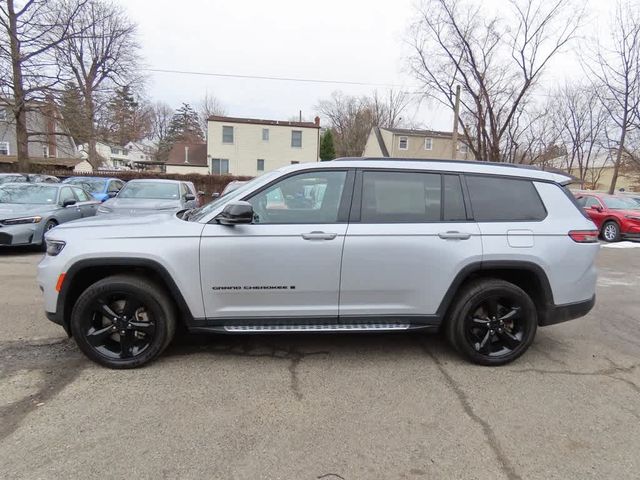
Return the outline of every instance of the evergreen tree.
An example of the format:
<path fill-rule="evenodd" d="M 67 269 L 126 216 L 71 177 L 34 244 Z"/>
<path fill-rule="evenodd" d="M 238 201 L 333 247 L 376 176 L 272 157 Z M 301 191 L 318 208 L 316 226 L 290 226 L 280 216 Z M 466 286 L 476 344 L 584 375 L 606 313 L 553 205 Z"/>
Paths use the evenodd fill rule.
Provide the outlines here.
<path fill-rule="evenodd" d="M 320 153 L 319 153 L 321 161 L 333 160 L 336 156 L 335 148 L 333 139 L 333 135 L 331 129 L 327 129 L 325 133 L 321 137 L 320 149 Z"/>
<path fill-rule="evenodd" d="M 137 100 L 131 92 L 130 86 L 124 86 L 115 90 L 107 106 L 107 113 L 105 121 L 104 130 L 101 136 L 110 142 L 123 146 L 132 141 L 138 141 L 148 136 L 151 130 L 151 109 Z"/>
<path fill-rule="evenodd" d="M 88 126 L 88 119 L 80 90 L 74 83 L 70 82 L 65 85 L 60 98 L 61 106 L 61 114 L 64 122 L 71 136 L 77 145 L 83 144 L 88 142 L 90 132 Z"/>
<path fill-rule="evenodd" d="M 183 103 L 181 107 L 175 112 L 171 120 L 168 130 L 167 139 L 167 143 L 172 144 L 179 141 L 188 142 L 200 142 L 204 141 L 204 136 L 200 124 L 198 113 L 187 103 Z"/>

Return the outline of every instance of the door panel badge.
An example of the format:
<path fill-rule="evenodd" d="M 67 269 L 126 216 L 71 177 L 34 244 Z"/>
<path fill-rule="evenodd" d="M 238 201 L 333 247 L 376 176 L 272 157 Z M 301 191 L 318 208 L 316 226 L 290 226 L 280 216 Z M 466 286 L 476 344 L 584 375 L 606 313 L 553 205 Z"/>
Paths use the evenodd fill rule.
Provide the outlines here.
<path fill-rule="evenodd" d="M 296 289 L 295 285 L 286 286 L 288 285 L 246 285 L 244 286 L 213 286 L 211 287 L 214 292 L 228 293 L 251 292 L 270 291 L 268 292 L 283 291 L 291 291 Z"/>

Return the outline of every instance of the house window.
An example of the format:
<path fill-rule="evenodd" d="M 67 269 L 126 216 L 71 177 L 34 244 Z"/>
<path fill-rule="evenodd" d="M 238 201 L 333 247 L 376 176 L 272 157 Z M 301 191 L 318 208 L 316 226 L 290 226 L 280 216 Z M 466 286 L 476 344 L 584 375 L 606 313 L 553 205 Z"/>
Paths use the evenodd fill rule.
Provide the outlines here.
<path fill-rule="evenodd" d="M 44 158 L 48 158 L 49 156 L 49 146 L 47 145 L 42 145 L 43 156 Z"/>
<path fill-rule="evenodd" d="M 264 171 L 265 167 L 265 160 L 263 159 L 257 159 L 257 170 L 260 171 Z"/>
<path fill-rule="evenodd" d="M 115 155 L 119 155 L 120 154 L 120 150 L 118 148 L 112 147 L 111 148 L 111 154 Z"/>
<path fill-rule="evenodd" d="M 459 147 L 459 151 L 464 154 L 467 154 L 468 152 L 468 145 L 464 144 L 460 144 Z"/>
<path fill-rule="evenodd" d="M 425 138 L 425 142 L 424 147 L 425 150 L 432 150 L 433 145 L 432 142 L 432 138 Z"/>
<path fill-rule="evenodd" d="M 10 151 L 9 144 L 8 142 L 0 142 L 0 155 L 10 155 Z"/>
<path fill-rule="evenodd" d="M 292 130 L 291 135 L 291 147 L 296 148 L 301 148 L 302 146 L 302 131 L 298 130 Z"/>
<path fill-rule="evenodd" d="M 229 172 L 229 160 L 227 159 L 212 159 L 212 173 L 215 174 L 228 174 Z"/>
<path fill-rule="evenodd" d="M 234 142 L 234 127 L 232 126 L 223 126 L 222 129 L 222 143 L 231 144 L 235 143 Z"/>
<path fill-rule="evenodd" d="M 399 137 L 399 149 L 402 150 L 407 150 L 408 148 L 408 137 L 404 136 L 403 137 Z"/>
<path fill-rule="evenodd" d="M 262 140 L 265 141 L 269 141 L 269 129 L 267 128 L 263 128 L 262 131 Z"/>
<path fill-rule="evenodd" d="M 7 116 L 6 113 L 6 109 L 4 108 L 0 108 L 0 120 L 6 120 Z"/>

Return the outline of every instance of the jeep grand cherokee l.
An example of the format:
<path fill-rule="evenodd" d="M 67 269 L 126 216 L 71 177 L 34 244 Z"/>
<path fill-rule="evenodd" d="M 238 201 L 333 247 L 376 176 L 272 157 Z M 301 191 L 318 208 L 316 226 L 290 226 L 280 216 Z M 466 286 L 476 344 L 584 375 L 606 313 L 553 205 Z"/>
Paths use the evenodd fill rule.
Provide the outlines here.
<path fill-rule="evenodd" d="M 452 345 L 467 359 L 482 365 L 502 365 L 525 353 L 539 328 L 587 314 L 595 303 L 597 231 L 563 186 L 568 177 L 537 170 L 477 162 L 376 159 L 342 159 L 337 161 L 290 166 L 265 174 L 202 208 L 142 217 L 99 217 L 60 226 L 47 234 L 47 254 L 38 266 L 38 280 L 42 289 L 47 317 L 63 326 L 89 358 L 111 368 L 132 368 L 155 359 L 169 344 L 180 321 L 190 332 L 247 334 L 281 332 L 444 331 Z"/>

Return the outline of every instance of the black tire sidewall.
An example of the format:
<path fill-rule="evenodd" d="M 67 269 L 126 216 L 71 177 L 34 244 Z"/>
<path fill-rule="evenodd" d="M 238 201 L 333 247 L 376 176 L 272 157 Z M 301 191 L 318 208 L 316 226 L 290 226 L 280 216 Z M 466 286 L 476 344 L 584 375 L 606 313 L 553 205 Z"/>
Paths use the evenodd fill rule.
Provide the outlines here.
<path fill-rule="evenodd" d="M 173 337 L 175 329 L 175 320 L 173 310 L 158 288 L 142 279 L 119 277 L 111 277 L 99 281 L 91 286 L 81 294 L 74 306 L 71 317 L 71 326 L 72 334 L 80 350 L 88 357 L 97 363 L 110 368 L 122 369 L 135 368 L 148 363 L 157 357 L 168 345 Z M 155 334 L 150 346 L 141 355 L 127 359 L 114 359 L 106 357 L 99 352 L 87 341 L 84 333 L 86 318 L 92 314 L 92 304 L 98 296 L 117 291 L 123 291 L 135 295 L 150 311 L 155 323 Z"/>
<path fill-rule="evenodd" d="M 447 335 L 449 340 L 459 353 L 476 364 L 491 366 L 497 366 L 509 363 L 521 356 L 529 348 L 535 337 L 537 329 L 537 314 L 535 306 L 530 297 L 521 289 L 515 285 L 505 281 L 497 280 L 483 280 L 472 283 L 462 291 L 448 321 Z M 512 298 L 517 301 L 523 309 L 522 315 L 527 323 L 526 335 L 518 348 L 506 355 L 498 357 L 492 357 L 478 353 L 468 341 L 465 332 L 465 320 L 471 309 L 485 299 L 495 295 Z"/>

